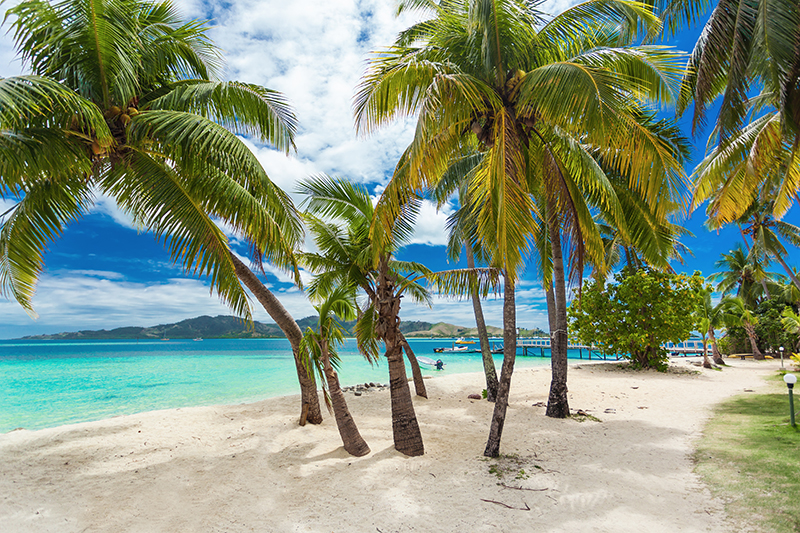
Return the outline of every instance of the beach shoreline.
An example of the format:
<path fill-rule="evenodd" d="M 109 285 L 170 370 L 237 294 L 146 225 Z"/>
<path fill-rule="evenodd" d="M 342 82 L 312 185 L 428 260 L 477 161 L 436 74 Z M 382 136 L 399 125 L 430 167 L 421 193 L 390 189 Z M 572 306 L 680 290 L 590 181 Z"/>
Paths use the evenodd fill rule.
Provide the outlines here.
<path fill-rule="evenodd" d="M 691 364 L 699 358 L 674 358 L 670 374 L 626 371 L 611 363 L 570 362 L 570 408 L 583 410 L 590 418 L 559 420 L 544 417 L 550 377 L 549 366 L 515 371 L 501 452 L 513 456 L 497 462 L 482 457 L 493 404 L 466 398 L 485 387 L 482 373 L 441 375 L 426 381 L 430 399 L 413 399 L 427 452 L 420 458 L 407 458 L 392 448 L 389 390 L 370 390 L 360 396 L 346 395 L 356 423 L 373 452 L 359 459 L 343 451 L 332 415 L 319 426 L 298 427 L 299 395 L 276 397 L 253 403 L 160 410 L 34 431 L 13 431 L 0 436 L 0 521 L 7 532 L 262 531 L 566 531 L 735 531 L 724 515 L 722 503 L 714 499 L 692 471 L 691 448 L 714 404 L 731 395 L 764 388 L 763 376 L 779 369 L 779 361 L 732 361 L 724 371 L 706 370 Z"/>

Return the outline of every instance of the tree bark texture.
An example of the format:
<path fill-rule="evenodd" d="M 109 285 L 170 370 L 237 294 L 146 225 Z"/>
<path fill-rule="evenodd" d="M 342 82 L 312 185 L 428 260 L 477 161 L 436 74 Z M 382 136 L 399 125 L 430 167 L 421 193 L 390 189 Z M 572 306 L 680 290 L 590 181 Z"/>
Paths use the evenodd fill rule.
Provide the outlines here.
<path fill-rule="evenodd" d="M 555 206 L 548 204 L 548 222 L 553 260 L 553 278 L 555 307 L 554 320 L 555 330 L 551 329 L 551 381 L 546 416 L 554 418 L 567 418 L 570 414 L 568 400 L 567 375 L 568 367 L 567 352 L 568 346 L 566 300 L 566 289 L 564 265 L 558 220 L 554 215 Z M 552 205 L 552 199 L 547 202 Z"/>
<path fill-rule="evenodd" d="M 504 331 L 504 356 L 499 383 L 497 396 L 493 412 L 487 444 L 483 456 L 492 457 L 498 457 L 500 452 L 500 443 L 505 420 L 509 397 L 510 389 L 516 354 L 516 320 L 515 297 L 515 281 L 505 274 L 503 315 Z"/>
<path fill-rule="evenodd" d="M 717 345 L 714 329 L 713 327 L 709 327 L 708 333 L 709 337 L 709 341 L 711 345 L 712 349 L 712 358 L 715 364 L 720 365 L 725 365 L 724 361 Z"/>
<path fill-rule="evenodd" d="M 400 298 L 396 294 L 394 282 L 388 275 L 388 258 L 382 258 L 377 288 L 376 307 L 378 318 L 376 332 L 379 338 L 384 341 L 389 370 L 393 436 L 395 449 L 408 456 L 418 456 L 424 454 L 424 447 L 408 384 L 402 352 L 402 344 L 398 318 L 400 306 Z"/>
<path fill-rule="evenodd" d="M 486 382 L 487 398 L 488 402 L 495 402 L 498 388 L 498 381 L 487 330 L 479 295 L 477 290 L 473 290 L 471 295 L 476 323 L 481 349 L 482 358 Z M 468 269 L 474 269 L 475 265 L 473 253 L 468 242 L 465 242 L 465 246 Z"/>
<path fill-rule="evenodd" d="M 306 410 L 302 407 L 307 405 L 306 421 L 313 424 L 319 424 L 323 421 L 315 379 L 306 370 L 299 357 L 299 347 L 302 337 L 302 333 L 296 322 L 277 298 L 264 285 L 257 277 L 244 263 L 231 253 L 231 257 L 234 264 L 237 276 L 248 288 L 286 336 L 291 345 L 301 391 L 301 414 Z"/>
<path fill-rule="evenodd" d="M 781 265 L 785 270 L 796 288 L 800 289 L 800 280 L 796 277 L 794 273 L 789 267 L 781 256 L 775 255 L 776 258 Z"/>
<path fill-rule="evenodd" d="M 323 346 L 323 368 L 333 409 L 334 415 L 343 445 L 345 450 L 352 455 L 359 457 L 366 455 L 370 452 L 370 448 L 360 434 L 353 418 L 348 409 L 345 397 L 340 385 L 337 373 L 331 363 L 327 346 Z"/>
<path fill-rule="evenodd" d="M 764 360 L 765 358 L 760 350 L 757 345 L 757 339 L 754 326 L 745 321 L 744 328 L 747 333 L 754 359 L 759 360 Z"/>
<path fill-rule="evenodd" d="M 704 338 L 703 341 L 703 367 L 708 369 L 712 368 L 712 365 L 708 356 L 708 343 L 706 338 Z"/>
<path fill-rule="evenodd" d="M 423 378 L 418 361 L 412 349 L 402 333 L 400 334 L 401 343 L 411 366 L 416 395 L 427 399 L 427 393 Z"/>

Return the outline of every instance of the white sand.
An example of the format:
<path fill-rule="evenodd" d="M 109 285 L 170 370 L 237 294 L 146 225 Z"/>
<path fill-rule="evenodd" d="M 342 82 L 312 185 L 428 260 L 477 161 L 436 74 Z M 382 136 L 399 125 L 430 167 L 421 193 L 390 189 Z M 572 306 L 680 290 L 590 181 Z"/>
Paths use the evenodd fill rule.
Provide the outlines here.
<path fill-rule="evenodd" d="M 407 458 L 392 448 L 388 389 L 346 398 L 372 454 L 356 459 L 343 451 L 333 418 L 329 415 L 321 426 L 298 427 L 298 397 L 276 398 L 254 404 L 166 410 L 32 432 L 21 430 L 0 436 L 0 532 L 33 532 L 398 532 L 402 531 L 461 532 L 720 532 L 741 529 L 727 522 L 721 503 L 714 499 L 692 471 L 691 449 L 714 403 L 731 395 L 765 388 L 762 376 L 777 369 L 779 362 L 730 361 L 731 367 L 721 372 L 699 369 L 681 358 L 673 366 L 700 374 L 633 373 L 587 364 L 569 368 L 570 406 L 598 417 L 602 422 L 548 419 L 535 403 L 546 402 L 550 375 L 549 368 L 520 370 L 514 374 L 511 398 L 501 452 L 518 454 L 521 461 L 505 479 L 504 484 L 531 490 L 506 489 L 489 470 L 494 462 L 482 458 L 493 404 L 466 399 L 483 388 L 482 374 L 447 375 L 426 381 L 430 399 L 414 399 L 426 447 L 424 457 Z M 514 479 L 521 468 L 530 476 L 525 479 Z"/>

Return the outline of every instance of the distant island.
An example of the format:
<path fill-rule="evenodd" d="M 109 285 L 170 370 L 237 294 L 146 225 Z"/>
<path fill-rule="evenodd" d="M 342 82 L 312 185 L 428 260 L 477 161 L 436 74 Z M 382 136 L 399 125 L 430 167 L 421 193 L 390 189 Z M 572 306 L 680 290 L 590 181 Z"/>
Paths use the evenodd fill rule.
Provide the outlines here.
<path fill-rule="evenodd" d="M 157 339 L 167 338 L 171 339 L 254 338 L 281 338 L 285 336 L 276 324 L 267 324 L 255 321 L 251 324 L 238 317 L 221 315 L 216 317 L 202 316 L 170 324 L 164 324 L 148 327 L 127 326 L 108 330 L 87 330 L 44 335 L 24 336 L 22 340 L 102 340 Z M 435 324 L 422 321 L 409 321 L 400 323 L 401 332 L 407 337 L 427 337 L 440 338 L 463 337 L 477 337 L 477 329 L 464 327 L 441 322 Z M 318 317 L 310 316 L 297 321 L 302 331 L 316 323 Z M 531 330 L 521 329 L 520 335 L 525 337 L 548 335 L 543 331 L 537 328 Z M 489 336 L 502 336 L 502 328 L 487 326 Z M 355 320 L 344 324 L 349 336 L 354 337 Z"/>

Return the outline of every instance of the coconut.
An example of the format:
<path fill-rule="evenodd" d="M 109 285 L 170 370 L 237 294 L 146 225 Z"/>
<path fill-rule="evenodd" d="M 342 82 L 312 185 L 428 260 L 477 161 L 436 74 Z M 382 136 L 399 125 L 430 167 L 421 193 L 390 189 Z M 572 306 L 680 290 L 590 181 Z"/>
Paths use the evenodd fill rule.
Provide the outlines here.
<path fill-rule="evenodd" d="M 128 107 L 127 111 L 127 115 L 131 116 L 131 117 L 135 116 L 139 114 L 139 112 L 136 108 L 132 107 Z"/>
<path fill-rule="evenodd" d="M 93 141 L 91 146 L 92 150 L 95 155 L 101 155 L 105 153 L 105 148 L 103 147 L 95 140 L 96 141 Z"/>
<path fill-rule="evenodd" d="M 124 125 L 122 126 L 127 126 L 131 121 L 131 117 L 127 114 L 122 114 L 120 117 L 120 122 Z"/>

